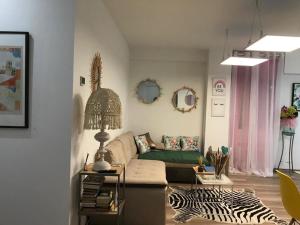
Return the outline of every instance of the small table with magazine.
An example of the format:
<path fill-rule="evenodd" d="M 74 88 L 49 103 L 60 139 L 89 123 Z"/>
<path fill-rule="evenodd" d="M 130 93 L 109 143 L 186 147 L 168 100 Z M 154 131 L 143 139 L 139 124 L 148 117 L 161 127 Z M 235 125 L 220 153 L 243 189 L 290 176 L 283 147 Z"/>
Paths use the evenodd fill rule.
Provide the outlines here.
<path fill-rule="evenodd" d="M 86 216 L 87 224 L 89 224 L 89 221 L 92 216 L 108 216 L 112 217 L 113 216 L 117 217 L 117 224 L 121 224 L 121 216 L 123 213 L 125 202 L 125 166 L 120 164 L 121 165 L 112 165 L 112 169 L 108 171 L 96 172 L 91 170 L 92 166 L 86 170 L 81 171 L 79 174 L 79 187 L 80 191 L 79 212 L 79 216 Z M 117 179 L 115 183 L 111 184 L 106 188 L 105 177 L 116 177 Z M 121 177 L 123 177 L 123 182 L 121 182 Z"/>
<path fill-rule="evenodd" d="M 194 169 L 195 173 L 195 193 L 198 195 L 200 189 L 200 201 L 201 206 L 202 210 L 203 208 L 204 203 L 208 204 L 215 203 L 225 203 L 224 198 L 224 193 L 225 189 L 230 191 L 231 198 L 230 196 L 231 202 L 231 207 L 233 206 L 233 202 L 234 198 L 233 189 L 234 184 L 230 178 L 223 174 L 222 173 L 221 179 L 216 179 L 215 174 L 211 172 L 198 172 L 195 167 Z M 211 189 L 206 189 L 209 190 L 214 190 L 210 193 L 217 193 L 214 195 L 209 195 L 205 194 L 205 188 L 213 188 Z M 198 188 L 200 184 L 204 188 Z M 230 207 L 231 213 L 233 213 L 232 207 L 231 209 Z M 218 215 L 229 215 L 227 214 L 222 214 L 224 213 Z"/>

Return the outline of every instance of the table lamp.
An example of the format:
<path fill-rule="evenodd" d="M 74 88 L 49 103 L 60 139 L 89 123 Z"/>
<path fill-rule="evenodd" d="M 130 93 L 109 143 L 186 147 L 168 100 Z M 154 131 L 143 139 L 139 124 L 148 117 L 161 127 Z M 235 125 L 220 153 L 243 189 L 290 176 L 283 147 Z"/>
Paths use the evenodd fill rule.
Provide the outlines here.
<path fill-rule="evenodd" d="M 104 129 L 112 130 L 121 128 L 121 104 L 119 96 L 112 90 L 105 88 L 101 88 L 101 64 L 102 66 L 100 55 L 96 54 L 94 61 L 98 57 L 100 68 L 97 68 L 95 74 L 93 74 L 93 66 L 91 75 L 92 85 L 94 85 L 92 81 L 96 81 L 96 86 L 92 87 L 92 92 L 87 102 L 85 110 L 84 129 L 101 130 L 94 137 L 99 143 L 100 141 L 100 146 L 95 156 L 95 162 L 93 168 L 94 171 L 101 171 L 110 170 L 111 166 L 104 158 L 106 151 L 104 147 L 104 143 L 110 139 L 109 134 Z M 97 76 L 97 79 L 94 77 Z"/>

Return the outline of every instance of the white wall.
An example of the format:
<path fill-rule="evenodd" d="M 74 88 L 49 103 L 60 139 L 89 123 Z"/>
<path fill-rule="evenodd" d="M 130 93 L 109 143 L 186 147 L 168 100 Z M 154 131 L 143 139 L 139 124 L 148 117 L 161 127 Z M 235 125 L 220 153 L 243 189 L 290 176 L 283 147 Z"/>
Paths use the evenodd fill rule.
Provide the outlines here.
<path fill-rule="evenodd" d="M 70 194 L 69 186 L 71 125 L 72 106 L 74 29 L 73 23 L 74 5 L 73 0 L 55 0 L 51 1 L 31 0 L 0 0 L 0 30 L 17 31 L 29 31 L 31 35 L 30 46 L 30 108 L 30 129 L 0 129 L 0 177 L 1 183 L 0 190 L 0 225 L 67 225 L 69 219 L 68 215 Z"/>
<path fill-rule="evenodd" d="M 299 64 L 300 58 L 300 51 L 296 51 L 288 55 L 287 60 L 285 64 L 285 71 L 291 71 L 296 74 L 291 75 L 291 74 L 288 75 L 283 73 L 281 77 L 280 86 L 280 105 L 282 106 L 284 105 L 289 106 L 291 105 L 292 87 L 292 83 L 300 83 L 300 72 L 298 64 Z M 297 120 L 298 124 L 296 130 L 296 134 L 294 140 L 294 168 L 300 170 L 300 122 L 299 117 Z M 282 168 L 288 168 L 288 150 L 289 142 L 288 144 L 289 139 L 285 139 L 285 145 L 286 147 L 284 151 L 283 162 L 281 165 Z M 281 152 L 282 146 L 282 142 L 280 138 L 279 149 L 277 155 L 277 159 L 276 166 L 278 165 L 277 162 L 278 163 Z"/>
<path fill-rule="evenodd" d="M 222 51 L 219 49 L 210 49 L 209 52 L 208 75 L 207 80 L 206 100 L 205 123 L 205 152 L 210 145 L 215 151 L 219 147 L 224 146 L 228 146 L 229 132 L 230 98 L 231 71 L 231 66 L 221 66 L 220 63 L 222 59 Z M 213 97 L 221 98 L 225 98 L 225 117 L 211 117 L 211 103 Z M 227 87 L 226 90 L 226 96 L 223 97 L 219 96 L 212 96 L 212 77 L 221 78 L 225 78 Z"/>
<path fill-rule="evenodd" d="M 199 135 L 203 140 L 203 118 L 205 110 L 205 93 L 207 66 L 207 52 L 199 50 L 151 48 L 135 48 L 131 50 L 130 76 L 129 85 L 129 117 L 130 121 L 129 128 L 136 134 L 140 134 L 145 132 L 149 132 L 154 140 L 160 142 L 163 134 L 170 135 Z M 182 113 L 175 110 L 172 104 L 172 99 L 174 91 L 184 86 L 187 86 L 194 89 L 199 98 L 197 108 L 188 113 Z M 160 98 L 152 104 L 144 104 L 138 101 L 135 92 L 139 82 L 148 78 L 155 79 L 162 89 L 162 94 Z"/>
<path fill-rule="evenodd" d="M 72 193 L 71 225 L 77 224 L 77 190 L 78 186 L 77 179 L 78 179 L 77 172 L 82 168 L 87 153 L 90 154 L 89 162 L 93 161 L 94 154 L 99 147 L 99 143 L 94 139 L 94 135 L 100 131 L 83 130 L 84 109 L 88 98 L 91 92 L 89 79 L 90 69 L 93 57 L 96 52 L 100 50 L 103 66 L 103 70 L 102 87 L 113 89 L 119 95 L 122 105 L 122 123 L 123 129 L 108 132 L 111 134 L 111 139 L 121 133 L 127 131 L 128 125 L 127 94 L 128 84 L 129 58 L 129 51 L 127 43 L 118 29 L 104 4 L 101 0 L 91 0 L 87 1 L 81 0 L 76 0 L 76 7 L 75 30 L 74 65 L 73 102 L 73 128 L 72 141 L 71 164 L 71 179 Z M 80 76 L 86 77 L 86 86 L 80 86 Z"/>

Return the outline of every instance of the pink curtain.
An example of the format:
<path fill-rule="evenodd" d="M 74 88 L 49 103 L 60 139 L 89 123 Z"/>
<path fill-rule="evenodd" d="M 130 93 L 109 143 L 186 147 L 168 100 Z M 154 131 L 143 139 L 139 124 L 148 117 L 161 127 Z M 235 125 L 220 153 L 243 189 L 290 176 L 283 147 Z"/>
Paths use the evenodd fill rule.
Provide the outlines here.
<path fill-rule="evenodd" d="M 232 76 L 231 92 L 230 135 L 229 143 L 232 149 L 233 165 L 234 169 L 242 172 L 264 176 L 273 176 L 274 156 L 277 149 L 280 121 L 279 112 L 280 114 L 280 108 L 275 101 L 277 96 L 276 86 L 278 80 L 277 71 L 279 58 L 272 56 L 269 61 L 254 67 L 243 67 L 239 66 L 233 67 Z"/>

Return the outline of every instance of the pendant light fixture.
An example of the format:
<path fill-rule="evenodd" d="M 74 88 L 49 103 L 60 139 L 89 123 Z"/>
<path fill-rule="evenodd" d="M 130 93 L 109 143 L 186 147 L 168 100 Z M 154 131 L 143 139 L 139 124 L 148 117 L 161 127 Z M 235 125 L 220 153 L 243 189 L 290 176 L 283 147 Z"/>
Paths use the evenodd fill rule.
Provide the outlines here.
<path fill-rule="evenodd" d="M 226 36 L 224 44 L 223 53 L 223 61 L 219 64 L 223 65 L 232 66 L 254 66 L 264 62 L 268 60 L 269 59 L 257 57 L 253 57 L 253 56 L 252 52 L 248 51 L 240 50 L 233 50 L 232 54 L 233 55 L 225 59 L 225 57 L 226 47 L 228 42 L 228 38 L 229 32 L 227 28 L 225 32 L 226 33 L 225 37 Z"/>
<path fill-rule="evenodd" d="M 269 60 L 266 58 L 262 58 L 255 56 L 254 58 L 252 52 L 248 51 L 240 50 L 233 50 L 233 53 L 231 57 L 229 57 L 221 62 L 221 65 L 241 66 L 255 66 Z"/>
<path fill-rule="evenodd" d="M 261 10 L 260 1 L 256 0 L 256 11 L 254 19 L 252 26 L 251 35 L 252 36 L 253 31 L 253 27 L 255 22 L 256 13 L 257 13 L 259 25 L 260 33 L 260 39 L 253 43 L 251 43 L 251 39 L 250 37 L 249 43 L 247 48 L 246 46 L 246 50 L 251 51 L 257 51 L 278 52 L 290 52 L 300 48 L 300 37 L 292 36 L 288 36 L 268 35 L 264 35 L 263 32 L 262 22 L 261 15 Z"/>
<path fill-rule="evenodd" d="M 290 36 L 284 36 L 266 35 L 261 38 L 246 48 L 246 50 L 255 51 L 259 51 L 278 52 L 290 52 L 300 48 L 300 37 Z"/>
<path fill-rule="evenodd" d="M 255 66 L 264 62 L 268 60 L 268 59 L 259 58 L 241 57 L 240 56 L 238 57 L 232 56 L 221 62 L 221 65 L 241 66 Z"/>

